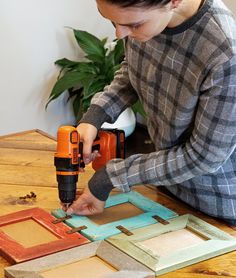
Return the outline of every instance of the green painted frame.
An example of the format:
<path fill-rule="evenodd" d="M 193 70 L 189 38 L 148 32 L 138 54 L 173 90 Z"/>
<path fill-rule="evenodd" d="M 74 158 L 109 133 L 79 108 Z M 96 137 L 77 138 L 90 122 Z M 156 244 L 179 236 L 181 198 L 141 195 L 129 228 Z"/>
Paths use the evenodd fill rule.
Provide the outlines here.
<path fill-rule="evenodd" d="M 127 255 L 107 242 L 103 241 L 99 241 L 91 243 L 85 245 L 60 252 L 37 259 L 11 266 L 4 269 L 5 277 L 10 278 L 40 278 L 44 277 L 39 273 L 55 268 L 57 268 L 64 265 L 68 265 L 94 256 L 98 256 L 98 257 L 118 270 L 118 271 L 108 275 L 103 278 L 122 278 L 126 277 L 133 278 L 154 278 L 154 272 L 149 269 L 145 266 Z"/>
<path fill-rule="evenodd" d="M 168 225 L 163 225 L 159 223 L 143 228 L 132 230 L 133 235 L 128 236 L 121 234 L 107 238 L 106 241 L 110 243 L 138 261 L 142 263 L 155 272 L 156 275 L 160 275 L 201 261 L 235 250 L 236 250 L 236 238 L 233 237 L 217 228 L 194 216 L 189 214 L 180 216 L 170 220 Z M 175 251 L 167 256 L 158 256 L 141 244 L 142 241 L 150 239 L 165 233 L 179 230 L 186 228 L 207 239 L 207 240 L 194 246 Z"/>

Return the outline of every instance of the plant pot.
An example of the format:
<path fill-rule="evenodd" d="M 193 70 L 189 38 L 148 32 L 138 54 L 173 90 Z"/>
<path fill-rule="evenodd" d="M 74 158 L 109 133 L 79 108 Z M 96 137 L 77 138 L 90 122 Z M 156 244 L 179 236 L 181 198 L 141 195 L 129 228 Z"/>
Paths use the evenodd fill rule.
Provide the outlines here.
<path fill-rule="evenodd" d="M 115 128 L 118 129 L 124 130 L 125 134 L 125 137 L 127 137 L 131 134 L 132 134 L 135 128 L 136 122 L 136 118 L 134 113 L 132 109 L 131 108 L 127 108 L 121 113 L 116 121 L 112 124 L 110 124 L 106 122 L 102 125 L 102 128 L 111 129 Z"/>

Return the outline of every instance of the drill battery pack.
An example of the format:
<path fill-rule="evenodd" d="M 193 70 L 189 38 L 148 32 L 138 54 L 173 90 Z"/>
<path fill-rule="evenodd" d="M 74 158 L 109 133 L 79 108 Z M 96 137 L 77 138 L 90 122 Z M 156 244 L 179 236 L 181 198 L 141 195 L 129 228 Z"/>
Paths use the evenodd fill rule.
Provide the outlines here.
<path fill-rule="evenodd" d="M 103 166 L 110 160 L 116 158 L 125 158 L 125 134 L 123 130 L 115 129 L 100 129 L 92 147 L 92 151 L 93 151 L 97 150 L 100 154 L 101 156 L 96 158 L 92 163 L 92 169 L 97 170 Z M 82 156 L 83 150 L 82 151 L 83 145 L 81 142 L 79 148 L 79 153 L 81 154 L 80 165 L 81 169 L 85 167 Z"/>

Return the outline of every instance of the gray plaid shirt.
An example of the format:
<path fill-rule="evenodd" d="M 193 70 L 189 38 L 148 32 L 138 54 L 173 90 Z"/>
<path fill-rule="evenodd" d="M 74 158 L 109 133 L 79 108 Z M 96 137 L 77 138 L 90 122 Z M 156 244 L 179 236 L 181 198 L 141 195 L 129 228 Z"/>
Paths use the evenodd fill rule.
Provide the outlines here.
<path fill-rule="evenodd" d="M 105 119 L 113 123 L 123 109 L 131 105 L 139 98 L 142 102 L 148 118 L 147 125 L 150 136 L 155 145 L 156 151 L 148 154 L 135 154 L 124 160 L 118 159 L 111 160 L 107 165 L 106 169 L 113 186 L 129 192 L 131 185 L 142 184 L 165 185 L 168 190 L 193 207 L 213 216 L 232 220 L 236 220 L 236 72 L 236 28 L 235 19 L 220 0 L 207 0 L 200 10 L 191 19 L 175 28 L 164 30 L 161 34 L 146 42 L 139 42 L 132 39 L 126 39 L 126 58 L 111 85 L 105 88 L 104 92 L 97 94 L 92 101 L 92 105 L 84 119 L 99 128 Z"/>

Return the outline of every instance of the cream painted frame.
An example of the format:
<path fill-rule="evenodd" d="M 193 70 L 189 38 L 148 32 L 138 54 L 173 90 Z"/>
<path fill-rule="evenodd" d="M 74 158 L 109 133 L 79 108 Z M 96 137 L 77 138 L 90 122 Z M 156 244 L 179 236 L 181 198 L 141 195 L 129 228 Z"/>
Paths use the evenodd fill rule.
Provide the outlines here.
<path fill-rule="evenodd" d="M 111 265 L 119 271 L 105 276 L 103 278 L 154 278 L 154 272 L 153 272 L 145 266 L 135 260 L 119 250 L 107 242 L 103 241 L 98 241 L 91 243 L 85 245 L 60 252 L 47 256 L 27 262 L 8 267 L 4 269 L 5 277 L 10 278 L 41 278 L 43 277 L 40 272 L 79 261 L 80 260 L 86 259 L 96 255 L 107 263 Z"/>
<path fill-rule="evenodd" d="M 133 235 L 129 236 L 122 234 L 116 235 L 106 239 L 106 241 L 110 243 L 138 261 L 142 263 L 155 272 L 156 275 L 160 275 L 201 261 L 226 253 L 231 251 L 236 250 L 236 239 L 228 234 L 202 220 L 192 215 L 187 214 L 187 215 L 180 216 L 169 220 L 169 225 L 163 225 L 159 223 L 143 228 L 132 230 Z M 208 239 L 195 246 L 191 246 L 182 250 L 174 251 L 170 255 L 164 256 L 158 256 L 150 250 L 141 245 L 141 242 L 169 232 L 176 231 L 186 228 L 202 237 Z"/>

